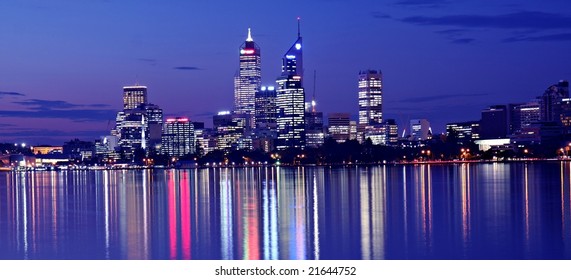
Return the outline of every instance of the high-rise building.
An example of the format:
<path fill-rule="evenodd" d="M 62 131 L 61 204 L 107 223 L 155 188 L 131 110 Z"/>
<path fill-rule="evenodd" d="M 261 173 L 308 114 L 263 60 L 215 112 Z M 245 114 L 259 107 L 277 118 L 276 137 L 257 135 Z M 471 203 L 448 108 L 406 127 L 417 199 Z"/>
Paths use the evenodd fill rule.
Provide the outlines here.
<path fill-rule="evenodd" d="M 303 70 L 302 47 L 302 38 L 299 31 L 299 21 L 298 24 L 298 38 L 282 58 L 282 74 L 277 80 L 278 87 L 276 97 L 278 134 L 277 132 L 277 148 L 282 150 L 290 147 L 301 148 L 305 148 L 305 93 L 303 85 Z"/>
<path fill-rule="evenodd" d="M 426 140 L 431 138 L 432 134 L 430 126 L 430 123 L 425 119 L 414 119 L 410 121 L 410 136 L 411 140 Z"/>
<path fill-rule="evenodd" d="M 495 105 L 483 110 L 481 114 L 480 127 L 480 139 L 493 139 L 504 138 L 508 135 L 509 129 L 509 120 L 507 106 L 505 105 Z"/>
<path fill-rule="evenodd" d="M 244 126 L 245 120 L 244 115 L 239 115 L 233 114 L 228 111 L 220 111 L 217 115 L 213 116 L 213 121 L 214 129 L 216 132 L 215 140 L 216 138 L 216 149 L 226 151 L 232 149 L 239 149 L 238 141 L 243 137 L 244 131 Z"/>
<path fill-rule="evenodd" d="M 359 73 L 358 89 L 359 109 L 359 125 L 370 125 L 381 124 L 383 119 L 382 110 L 382 90 L 383 86 L 382 81 L 382 72 L 374 70 L 366 70 Z"/>
<path fill-rule="evenodd" d="M 163 122 L 163 110 L 159 106 L 152 104 L 145 104 L 141 107 L 144 109 L 147 122 L 147 131 L 146 135 L 149 149 L 152 149 L 158 152 L 160 149 L 160 145 L 162 140 Z"/>
<path fill-rule="evenodd" d="M 306 145 L 309 147 L 313 147 L 315 148 L 321 146 L 324 142 L 325 135 L 324 128 L 323 116 L 323 112 L 319 112 L 312 110 L 305 113 L 306 129 Z"/>
<path fill-rule="evenodd" d="M 138 107 L 143 104 L 147 104 L 147 86 L 141 86 L 137 85 L 135 86 L 127 86 L 123 87 L 123 106 L 124 110 L 134 109 Z"/>
<path fill-rule="evenodd" d="M 189 119 L 185 117 L 179 117 L 177 118 L 167 118 L 164 127 L 164 131 L 162 135 L 161 149 L 161 153 L 173 157 L 179 157 L 195 153 L 195 140 L 193 123 L 189 121 Z"/>
<path fill-rule="evenodd" d="M 163 113 L 161 108 L 156 105 L 147 103 L 147 86 L 135 85 L 137 86 L 127 86 L 123 88 L 123 110 L 117 113 L 115 128 L 111 131 L 111 135 L 116 136 L 119 140 L 117 147 L 123 159 L 129 160 L 133 159 L 135 151 L 142 149 L 146 153 L 152 150 L 158 151 L 160 147 L 163 121 Z"/>
<path fill-rule="evenodd" d="M 557 83 L 547 88 L 543 95 L 539 97 L 540 111 L 540 121 L 551 121 L 560 122 L 560 118 L 562 102 L 562 99 L 569 98 L 569 82 L 562 80 Z"/>
<path fill-rule="evenodd" d="M 248 36 L 245 42 L 239 47 L 240 54 L 239 58 L 240 62 L 239 66 L 239 70 L 234 80 L 235 90 L 235 112 L 238 114 L 243 114 L 248 116 L 250 120 L 247 122 L 252 129 L 255 124 L 255 93 L 260 90 L 261 82 L 261 56 L 259 46 L 253 41 L 250 28 L 248 31 Z"/>
<path fill-rule="evenodd" d="M 447 138 L 453 139 L 458 144 L 462 145 L 466 145 L 471 143 L 475 140 L 479 140 L 479 129 L 480 123 L 477 121 L 469 121 L 471 122 L 466 122 L 450 123 L 446 124 L 446 134 Z"/>
<path fill-rule="evenodd" d="M 363 136 L 364 140 L 370 139 L 373 145 L 380 145 L 393 146 L 398 144 L 398 127 L 396 121 L 393 119 L 386 119 L 382 124 L 378 125 L 374 125 L 368 126 Z"/>
<path fill-rule="evenodd" d="M 328 135 L 339 143 L 343 143 L 351 138 L 351 122 L 349 113 L 330 113 L 328 116 Z"/>
<path fill-rule="evenodd" d="M 276 94 L 275 87 L 271 86 L 266 87 L 262 86 L 259 91 L 255 95 L 255 129 L 267 129 L 271 131 L 276 131 L 277 124 L 276 120 L 277 116 L 276 101 Z"/>

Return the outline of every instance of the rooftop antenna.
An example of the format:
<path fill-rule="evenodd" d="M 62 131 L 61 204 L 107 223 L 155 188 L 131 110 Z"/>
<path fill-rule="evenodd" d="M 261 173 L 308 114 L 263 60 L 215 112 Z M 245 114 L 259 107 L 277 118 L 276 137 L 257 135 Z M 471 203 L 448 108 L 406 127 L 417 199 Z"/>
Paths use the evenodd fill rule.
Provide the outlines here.
<path fill-rule="evenodd" d="M 298 15 L 297 19 L 298 29 L 298 38 L 301 37 L 300 32 L 300 18 Z"/>
<path fill-rule="evenodd" d="M 246 40 L 248 42 L 252 42 L 253 40 L 252 36 L 251 35 L 251 28 L 248 28 L 248 36 Z"/>

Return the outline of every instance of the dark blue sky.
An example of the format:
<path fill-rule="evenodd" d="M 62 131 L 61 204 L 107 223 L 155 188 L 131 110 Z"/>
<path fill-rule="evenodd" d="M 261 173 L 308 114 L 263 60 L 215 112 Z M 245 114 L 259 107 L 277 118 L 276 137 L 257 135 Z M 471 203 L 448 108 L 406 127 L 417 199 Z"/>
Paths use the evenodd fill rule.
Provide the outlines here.
<path fill-rule="evenodd" d="M 246 37 L 247 28 L 251 26 L 254 40 L 261 46 L 263 84 L 273 84 L 280 71 L 280 57 L 296 39 L 296 16 L 301 16 L 304 41 L 305 86 L 309 97 L 313 91 L 313 71 L 317 69 L 317 102 L 320 111 L 357 113 L 357 75 L 360 69 L 381 69 L 384 74 L 384 112 L 386 118 L 396 118 L 400 125 L 413 118 L 428 118 L 435 132 L 443 132 L 445 123 L 455 121 L 479 120 L 481 110 L 488 105 L 529 101 L 559 79 L 571 79 L 571 4 L 564 0 L 522 1 L 465 0 L 429 0 L 351 1 L 347 0 L 281 1 L 144 1 L 117 1 L 95 0 L 71 1 L 8 1 L 0 1 L 0 142 L 19 141 L 54 144 L 73 137 L 91 140 L 112 128 L 115 114 L 121 107 L 122 86 L 138 83 L 149 86 L 149 100 L 165 109 L 165 116 L 186 115 L 197 121 L 211 122 L 211 115 L 218 111 L 231 109 L 233 102 L 233 77 L 238 67 L 238 48 Z"/>

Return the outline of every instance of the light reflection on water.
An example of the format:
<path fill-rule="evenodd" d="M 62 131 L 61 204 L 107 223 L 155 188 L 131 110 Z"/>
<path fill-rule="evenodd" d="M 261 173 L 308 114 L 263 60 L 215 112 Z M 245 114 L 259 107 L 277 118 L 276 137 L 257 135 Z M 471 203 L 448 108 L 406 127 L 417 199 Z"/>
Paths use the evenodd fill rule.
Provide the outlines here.
<path fill-rule="evenodd" d="M 223 169 L 83 171 L 11 173 L 0 173 L 0 258 L 9 259 L 569 259 L 571 255 L 571 168 L 569 162 L 545 162 L 540 163 L 425 165 L 358 167 L 231 168 Z"/>

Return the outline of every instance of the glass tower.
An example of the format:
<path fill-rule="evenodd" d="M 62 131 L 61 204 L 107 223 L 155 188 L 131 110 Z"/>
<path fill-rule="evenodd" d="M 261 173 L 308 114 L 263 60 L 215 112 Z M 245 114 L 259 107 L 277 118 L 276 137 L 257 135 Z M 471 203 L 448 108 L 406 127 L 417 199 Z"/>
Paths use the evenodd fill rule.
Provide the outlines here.
<path fill-rule="evenodd" d="M 137 86 L 127 86 L 123 87 L 123 102 L 125 110 L 134 109 L 138 107 L 143 104 L 147 103 L 147 86 L 141 86 L 135 85 Z"/>
<path fill-rule="evenodd" d="M 304 118 L 305 110 L 305 95 L 303 83 L 302 38 L 300 34 L 298 24 L 298 38 L 282 58 L 282 71 L 281 75 L 277 80 L 278 87 L 276 96 L 277 116 L 278 136 L 276 148 L 283 150 L 290 147 L 301 148 L 305 148 L 305 122 Z"/>
<path fill-rule="evenodd" d="M 359 125 L 374 125 L 382 123 L 382 72 L 374 70 L 366 70 L 359 73 L 358 89 L 359 107 Z"/>
<path fill-rule="evenodd" d="M 259 46 L 253 41 L 250 28 L 248 31 L 248 36 L 245 42 L 240 47 L 239 66 L 239 70 L 234 80 L 235 92 L 235 113 L 240 114 L 247 115 L 249 119 L 246 124 L 249 128 L 253 128 L 255 124 L 254 116 L 255 114 L 255 93 L 260 89 L 261 83 L 261 56 Z"/>

